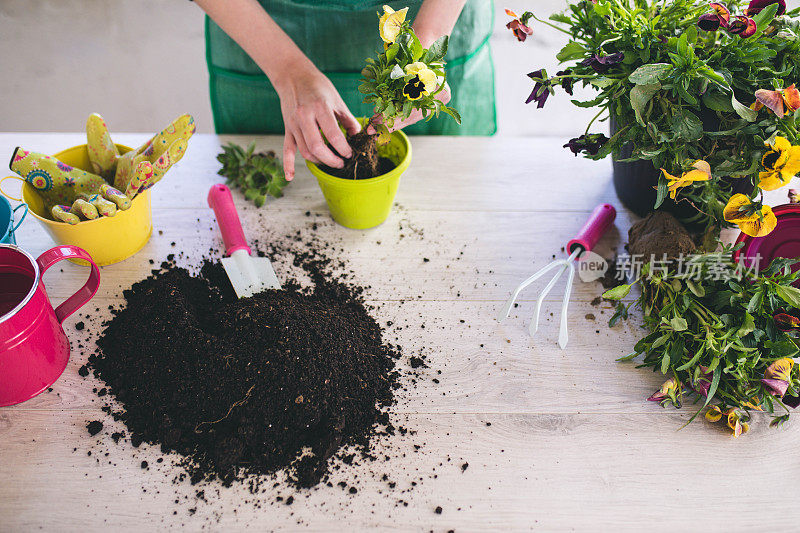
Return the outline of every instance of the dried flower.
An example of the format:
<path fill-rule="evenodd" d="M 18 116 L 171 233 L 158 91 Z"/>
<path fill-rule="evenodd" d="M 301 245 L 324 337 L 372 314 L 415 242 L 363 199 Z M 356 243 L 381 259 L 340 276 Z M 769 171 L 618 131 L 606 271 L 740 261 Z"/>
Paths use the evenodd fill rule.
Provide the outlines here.
<path fill-rule="evenodd" d="M 793 112 L 800 108 L 800 92 L 793 84 L 785 89 L 773 90 L 760 89 L 755 92 L 756 101 L 751 107 L 757 111 L 764 107 L 766 107 L 773 111 L 779 118 L 784 118 L 786 111 Z"/>
<path fill-rule="evenodd" d="M 583 66 L 589 66 L 598 73 L 604 73 L 608 71 L 610 67 L 619 64 L 624 60 L 625 56 L 623 52 L 618 52 L 607 56 L 600 56 L 596 54 L 584 60 L 580 64 Z"/>
<path fill-rule="evenodd" d="M 572 153 L 577 157 L 579 153 L 584 152 L 588 155 L 597 155 L 602 147 L 610 140 L 603 134 L 585 134 L 571 140 L 562 147 L 569 148 Z"/>
<path fill-rule="evenodd" d="M 518 41 L 523 42 L 526 40 L 527 36 L 532 35 L 533 31 L 527 24 L 527 22 L 533 14 L 526 12 L 520 18 L 513 10 L 505 9 L 506 14 L 514 18 L 505 26 L 513 32 Z"/>
<path fill-rule="evenodd" d="M 682 385 L 674 376 L 663 383 L 660 389 L 648 398 L 648 401 L 659 402 L 663 408 L 670 403 L 677 408 L 681 407 Z"/>
<path fill-rule="evenodd" d="M 730 12 L 727 7 L 720 3 L 710 3 L 713 12 L 701 16 L 698 21 L 698 26 L 705 31 L 715 31 L 721 27 L 727 28 L 730 20 Z"/>
<path fill-rule="evenodd" d="M 542 80 L 545 75 L 544 69 L 540 69 L 540 70 L 529 73 L 528 77 L 536 81 L 535 85 L 531 93 L 524 103 L 528 104 L 536 100 L 537 104 L 537 108 L 543 108 L 547 99 L 550 94 L 549 85 L 546 85 Z"/>
<path fill-rule="evenodd" d="M 756 22 L 753 19 L 746 16 L 739 15 L 734 18 L 734 20 L 729 23 L 728 28 L 729 33 L 745 38 L 749 37 L 755 34 L 757 30 Z"/>
<path fill-rule="evenodd" d="M 735 409 L 731 408 L 725 412 L 728 427 L 732 430 L 735 438 L 738 438 L 740 435 L 749 431 L 749 425 L 746 418 Z"/>
<path fill-rule="evenodd" d="M 745 12 L 749 16 L 753 16 L 761 12 L 765 8 L 773 4 L 778 4 L 779 6 L 777 13 L 778 16 L 783 15 L 786 11 L 786 4 L 785 0 L 751 0 L 748 7 Z"/>
<path fill-rule="evenodd" d="M 573 72 L 569 69 L 565 70 L 556 72 L 556 76 L 562 77 L 561 80 L 561 86 L 568 95 L 573 96 L 574 82 L 574 78 L 570 77 Z"/>

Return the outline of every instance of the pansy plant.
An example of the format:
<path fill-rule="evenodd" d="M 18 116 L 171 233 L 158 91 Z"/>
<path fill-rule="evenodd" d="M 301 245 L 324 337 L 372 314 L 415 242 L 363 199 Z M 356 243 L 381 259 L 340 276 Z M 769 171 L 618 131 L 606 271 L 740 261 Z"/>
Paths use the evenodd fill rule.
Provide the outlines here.
<path fill-rule="evenodd" d="M 696 207 L 693 222 L 714 232 L 725 226 L 739 225 L 723 216 L 735 192 L 754 191 L 747 198 L 755 205 L 752 215 L 761 209 L 761 191 L 787 182 L 800 171 L 792 164 L 775 163 L 767 153 L 800 143 L 800 8 L 788 10 L 784 0 L 765 0 L 714 2 L 699 0 L 571 0 L 565 11 L 542 21 L 529 11 L 518 16 L 512 10 L 508 28 L 523 42 L 520 24 L 529 29 L 534 22 L 548 25 L 565 34 L 569 40 L 556 57 L 565 66 L 554 76 L 539 68 L 527 69 L 534 87 L 526 102 L 540 108 L 561 91 L 570 95 L 577 84 L 595 91 L 588 100 L 571 100 L 576 106 L 598 110 L 584 132 L 564 146 L 596 160 L 612 155 L 618 159 L 649 160 L 662 171 L 657 187 L 656 209 L 669 197 L 678 202 L 687 202 Z M 593 125 L 611 118 L 616 125 L 611 136 L 601 147 L 590 141 Z M 703 160 L 714 172 L 699 172 L 694 164 Z"/>
<path fill-rule="evenodd" d="M 793 259 L 776 259 L 764 270 L 757 272 L 732 260 L 733 247 L 728 246 L 716 253 L 696 256 L 683 272 L 666 271 L 647 264 L 636 282 L 641 288 L 641 295 L 635 302 L 623 303 L 633 285 L 623 285 L 605 292 L 604 298 L 620 301 L 613 321 L 627 317 L 630 306 L 637 305 L 643 310 L 646 333 L 635 345 L 632 354 L 619 360 L 642 358 L 641 365 L 663 374 L 667 380 L 648 400 L 667 406 L 695 405 L 698 413 L 707 408 L 706 418 L 713 422 L 723 420 L 736 437 L 747 431 L 751 411 L 770 413 L 777 424 L 785 421 L 792 409 L 800 405 L 800 367 L 794 361 L 800 354 L 800 290 L 794 286 L 800 278 L 800 272 L 792 272 Z M 745 219 L 753 214 L 740 214 Z"/>
<path fill-rule="evenodd" d="M 388 129 L 398 120 L 408 119 L 414 110 L 419 110 L 427 120 L 446 112 L 460 124 L 462 118 L 455 109 L 444 104 L 436 97 L 446 86 L 445 56 L 448 48 L 448 36 L 441 37 L 427 49 L 423 47 L 410 24 L 406 19 L 408 8 L 395 11 L 390 6 L 383 6 L 383 13 L 379 13 L 379 33 L 385 48 L 374 58 L 368 58 L 364 67 L 359 91 L 365 95 L 364 102 L 374 105 L 376 115 L 372 121 L 382 140 L 388 140 Z"/>

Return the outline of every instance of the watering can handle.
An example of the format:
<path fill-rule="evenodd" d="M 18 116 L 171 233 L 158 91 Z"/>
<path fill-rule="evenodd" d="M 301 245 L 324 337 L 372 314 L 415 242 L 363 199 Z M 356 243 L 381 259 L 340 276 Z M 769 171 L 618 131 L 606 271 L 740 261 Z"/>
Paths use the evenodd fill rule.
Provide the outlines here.
<path fill-rule="evenodd" d="M 14 232 L 19 228 L 29 211 L 27 204 L 22 203 L 13 209 L 14 215 L 19 209 L 24 208 L 24 212 L 15 225 L 13 226 L 11 231 Z"/>
<path fill-rule="evenodd" d="M 42 274 L 56 263 L 66 259 L 82 259 L 89 263 L 91 270 L 87 283 L 55 309 L 56 318 L 61 323 L 93 297 L 99 288 L 100 279 L 98 267 L 87 252 L 76 246 L 67 245 L 55 247 L 46 251 L 36 259 Z"/>
<path fill-rule="evenodd" d="M 596 207 L 576 237 L 569 241 L 567 248 L 567 252 L 571 254 L 579 247 L 586 251 L 591 251 L 592 249 L 613 223 L 616 217 L 616 209 L 611 204 L 601 204 Z"/>
<path fill-rule="evenodd" d="M 214 211 L 223 239 L 227 254 L 230 255 L 239 250 L 244 250 L 251 255 L 251 250 L 247 244 L 240 220 L 235 207 L 230 189 L 225 184 L 215 184 L 210 189 L 208 195 L 208 204 Z"/>

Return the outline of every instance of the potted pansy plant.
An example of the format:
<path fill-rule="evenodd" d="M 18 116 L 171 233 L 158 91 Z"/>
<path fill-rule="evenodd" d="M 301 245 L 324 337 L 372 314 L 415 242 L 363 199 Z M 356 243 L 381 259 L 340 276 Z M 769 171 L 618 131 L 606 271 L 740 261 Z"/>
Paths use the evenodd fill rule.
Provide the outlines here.
<path fill-rule="evenodd" d="M 726 4 L 694 0 L 582 0 L 569 4 L 566 11 L 542 21 L 528 11 L 519 16 L 510 11 L 508 27 L 521 42 L 533 34 L 532 20 L 554 27 L 568 36 L 568 41 L 557 57 L 565 66 L 553 76 L 541 68 L 527 74 L 535 85 L 527 101 L 540 109 L 556 91 L 572 95 L 577 84 L 594 89 L 594 99 L 572 101 L 576 106 L 598 110 L 584 132 L 564 145 L 574 153 L 597 159 L 613 156 L 615 189 L 623 203 L 641 216 L 655 209 L 668 209 L 694 227 L 714 235 L 723 227 L 735 225 L 750 236 L 766 236 L 775 226 L 775 217 L 761 194 L 784 186 L 800 171 L 800 31 L 800 9 L 788 10 L 784 0 L 731 1 Z M 595 128 L 599 121 L 610 122 L 610 135 Z"/>
<path fill-rule="evenodd" d="M 362 121 L 363 129 L 348 139 L 354 154 L 340 170 L 308 163 L 308 167 L 317 178 L 334 219 L 344 226 L 355 229 L 367 229 L 381 224 L 389 214 L 401 176 L 409 166 L 411 159 L 411 147 L 408 137 L 397 128 L 414 118 L 434 119 L 444 112 L 460 124 L 460 114 L 447 104 L 445 61 L 448 45 L 448 36 L 441 37 L 427 48 L 423 47 L 407 19 L 408 7 L 396 11 L 388 6 L 383 6 L 383 13 L 379 13 L 379 34 L 384 47 L 374 58 L 367 58 L 359 88 L 365 102 L 374 105 L 375 112 L 373 116 Z"/>

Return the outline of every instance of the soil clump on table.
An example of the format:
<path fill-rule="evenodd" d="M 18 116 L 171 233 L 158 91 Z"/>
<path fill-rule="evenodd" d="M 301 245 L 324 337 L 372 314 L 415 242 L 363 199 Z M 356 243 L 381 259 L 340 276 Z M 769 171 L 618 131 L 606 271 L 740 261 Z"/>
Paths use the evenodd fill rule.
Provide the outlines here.
<path fill-rule="evenodd" d="M 237 300 L 221 264 L 206 260 L 197 276 L 182 268 L 169 266 L 124 291 L 125 303 L 110 321 L 98 341 L 99 353 L 90 357 L 90 366 L 123 408 L 112 413 L 124 423 L 135 447 L 144 442 L 160 446 L 163 453 L 179 452 L 193 483 L 218 478 L 226 485 L 254 474 L 271 474 L 285 469 L 294 485 L 305 488 L 317 484 L 328 472 L 328 460 L 343 448 L 353 446 L 369 457 L 370 440 L 377 435 L 394 433 L 386 408 L 394 402 L 394 391 L 399 385 L 395 362 L 401 356 L 396 348 L 383 342 L 381 328 L 369 314 L 357 288 L 324 277 L 320 265 L 308 260 L 304 266 L 315 286 L 307 289 L 290 280 L 282 290 L 269 290 L 249 298 Z"/>
<path fill-rule="evenodd" d="M 691 235 L 673 215 L 663 211 L 655 211 L 632 226 L 629 231 L 629 236 L 628 250 L 631 256 L 639 256 L 645 261 L 649 261 L 652 255 L 657 260 L 667 259 L 672 260 L 691 253 L 696 249 L 695 243 Z"/>

